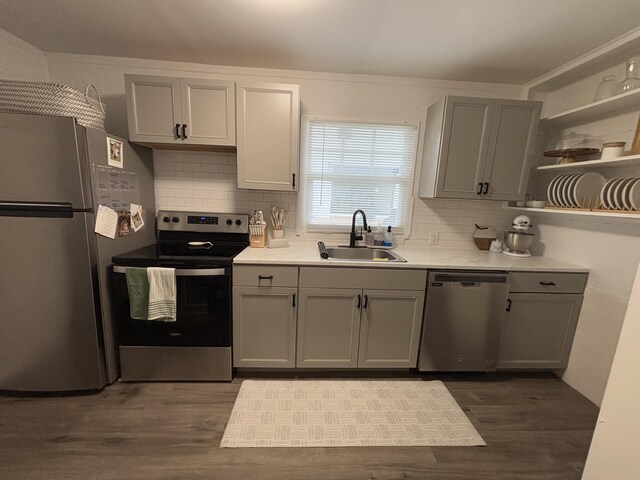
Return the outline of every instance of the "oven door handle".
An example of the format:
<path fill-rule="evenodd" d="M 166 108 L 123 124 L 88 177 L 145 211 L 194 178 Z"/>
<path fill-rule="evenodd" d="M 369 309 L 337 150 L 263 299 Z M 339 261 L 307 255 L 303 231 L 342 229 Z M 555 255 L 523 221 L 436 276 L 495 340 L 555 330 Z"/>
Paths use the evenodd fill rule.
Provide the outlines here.
<path fill-rule="evenodd" d="M 190 241 L 192 242 L 188 242 L 188 248 L 191 249 L 205 249 L 207 250 L 212 248 L 214 244 L 208 241 L 206 242 Z"/>
<path fill-rule="evenodd" d="M 201 269 L 194 269 L 176 268 L 175 271 L 176 276 L 188 277 L 191 276 L 225 276 L 225 268 Z M 114 266 L 113 269 L 114 273 L 126 273 L 126 267 L 122 266 Z"/>

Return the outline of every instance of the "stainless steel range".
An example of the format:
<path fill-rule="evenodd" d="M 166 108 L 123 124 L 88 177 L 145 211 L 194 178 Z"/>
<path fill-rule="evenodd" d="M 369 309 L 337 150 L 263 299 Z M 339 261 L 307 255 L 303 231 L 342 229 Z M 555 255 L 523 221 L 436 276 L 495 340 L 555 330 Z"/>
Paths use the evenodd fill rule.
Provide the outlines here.
<path fill-rule="evenodd" d="M 114 296 L 117 304 L 119 350 L 121 366 L 121 379 L 127 381 L 156 381 L 160 380 L 201 381 L 232 380 L 232 344 L 231 279 L 233 258 L 249 245 L 248 216 L 244 214 L 160 211 L 157 215 L 157 243 L 113 258 L 114 268 Z M 127 267 L 159 267 L 175 268 L 177 301 L 175 322 L 167 322 L 132 319 L 130 313 L 130 306 L 125 275 Z"/>

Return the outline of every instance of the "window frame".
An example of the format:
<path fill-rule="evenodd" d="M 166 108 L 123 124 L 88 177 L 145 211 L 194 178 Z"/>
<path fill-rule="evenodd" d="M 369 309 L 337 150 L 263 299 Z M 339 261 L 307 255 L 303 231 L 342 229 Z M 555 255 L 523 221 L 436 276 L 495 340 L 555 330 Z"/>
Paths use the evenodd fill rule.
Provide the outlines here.
<path fill-rule="evenodd" d="M 411 126 L 415 128 L 416 140 L 412 161 L 413 165 L 411 177 L 407 183 L 409 192 L 407 206 L 406 228 L 401 232 L 396 232 L 396 237 L 405 240 L 409 238 L 411 234 L 413 213 L 415 200 L 416 184 L 420 168 L 418 161 L 421 148 L 422 124 L 418 121 L 395 121 L 368 119 L 364 120 L 359 119 L 312 115 L 301 115 L 301 126 L 299 178 L 299 185 L 296 218 L 296 235 L 300 237 L 341 236 L 350 232 L 351 226 L 332 226 L 320 227 L 309 230 L 306 219 L 308 154 L 309 142 L 309 131 L 311 122 L 315 120 L 323 122 L 399 126 Z M 371 223 L 375 217 L 368 219 L 369 226 L 375 227 L 376 225 Z M 360 226 L 362 221 L 359 215 L 355 223 Z"/>

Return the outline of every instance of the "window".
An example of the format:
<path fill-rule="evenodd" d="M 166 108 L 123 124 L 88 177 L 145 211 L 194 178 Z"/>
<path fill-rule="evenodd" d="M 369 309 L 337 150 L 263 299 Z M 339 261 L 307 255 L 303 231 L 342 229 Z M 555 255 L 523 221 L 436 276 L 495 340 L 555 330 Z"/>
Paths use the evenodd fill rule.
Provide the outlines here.
<path fill-rule="evenodd" d="M 374 226 L 379 223 L 383 226 L 391 225 L 398 233 L 407 232 L 408 224 L 418 130 L 418 125 L 401 125 L 327 121 L 315 118 L 306 118 L 303 143 L 301 195 L 304 229 L 309 232 L 341 231 L 351 226 L 353 212 L 358 208 L 366 212 L 368 224 Z"/>

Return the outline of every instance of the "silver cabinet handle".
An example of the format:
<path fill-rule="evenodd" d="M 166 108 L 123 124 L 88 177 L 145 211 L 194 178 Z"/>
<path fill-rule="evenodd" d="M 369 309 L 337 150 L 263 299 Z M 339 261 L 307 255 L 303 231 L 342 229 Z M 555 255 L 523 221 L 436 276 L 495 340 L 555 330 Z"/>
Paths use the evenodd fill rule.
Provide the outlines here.
<path fill-rule="evenodd" d="M 190 269 L 176 268 L 175 270 L 176 276 L 181 276 L 185 277 L 190 276 L 225 276 L 225 268 L 205 269 Z M 119 273 L 124 274 L 126 271 L 126 267 L 122 266 L 114 266 L 113 269 L 114 273 Z"/>

